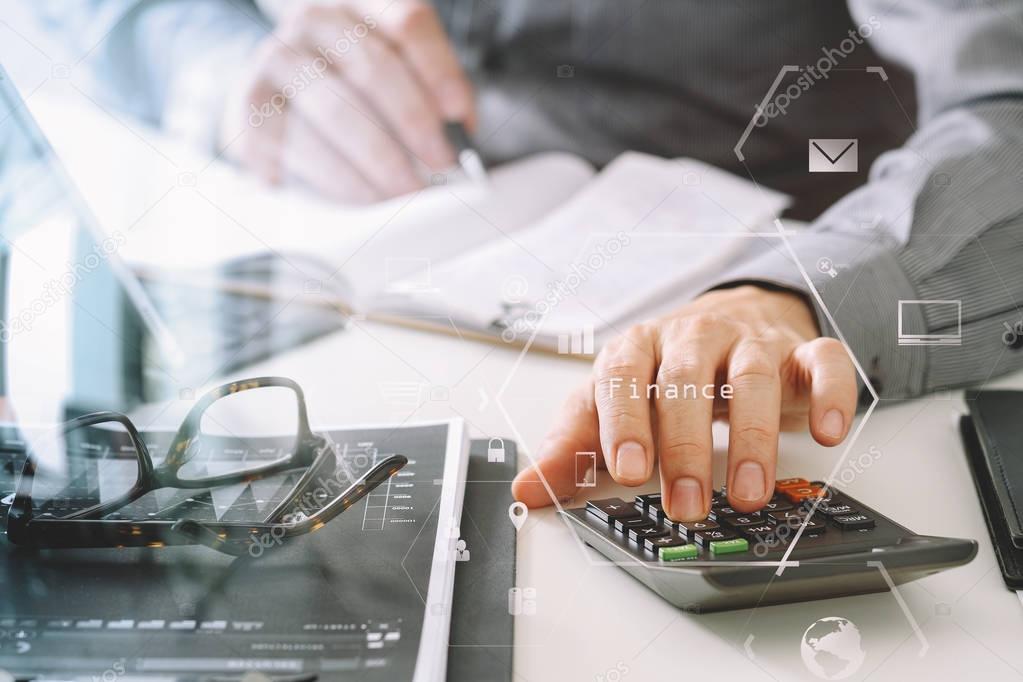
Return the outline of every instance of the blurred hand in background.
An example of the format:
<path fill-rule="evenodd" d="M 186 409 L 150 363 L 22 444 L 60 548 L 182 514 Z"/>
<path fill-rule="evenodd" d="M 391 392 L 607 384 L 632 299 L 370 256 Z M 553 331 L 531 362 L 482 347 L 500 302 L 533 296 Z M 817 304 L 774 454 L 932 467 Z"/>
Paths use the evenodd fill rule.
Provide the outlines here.
<path fill-rule="evenodd" d="M 476 115 L 472 89 L 433 7 L 419 0 L 307 0 L 288 4 L 277 18 L 275 30 L 261 41 L 246 67 L 245 74 L 229 96 L 221 128 L 221 144 L 229 156 L 271 183 L 300 182 L 333 199 L 349 203 L 370 203 L 422 188 L 431 174 L 453 166 L 455 154 L 444 134 L 444 121 L 461 121 L 473 128 Z"/>

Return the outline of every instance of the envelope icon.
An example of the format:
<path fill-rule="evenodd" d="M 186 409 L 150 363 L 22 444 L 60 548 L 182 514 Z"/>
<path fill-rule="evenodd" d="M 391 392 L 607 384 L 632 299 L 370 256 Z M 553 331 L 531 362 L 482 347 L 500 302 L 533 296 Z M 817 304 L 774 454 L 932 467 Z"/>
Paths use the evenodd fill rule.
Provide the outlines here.
<path fill-rule="evenodd" d="M 818 138 L 809 140 L 809 152 L 808 169 L 810 173 L 829 172 L 858 172 L 858 139 L 826 139 Z"/>

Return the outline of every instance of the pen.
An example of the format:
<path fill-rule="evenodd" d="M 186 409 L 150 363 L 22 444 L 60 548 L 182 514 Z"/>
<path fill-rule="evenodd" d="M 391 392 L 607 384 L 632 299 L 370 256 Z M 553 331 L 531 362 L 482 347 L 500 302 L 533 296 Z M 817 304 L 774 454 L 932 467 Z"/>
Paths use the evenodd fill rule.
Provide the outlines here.
<path fill-rule="evenodd" d="M 475 182 L 485 184 L 490 180 L 488 174 L 480 156 L 463 124 L 459 122 L 446 122 L 445 127 L 446 134 L 456 151 L 459 164 L 468 177 Z"/>

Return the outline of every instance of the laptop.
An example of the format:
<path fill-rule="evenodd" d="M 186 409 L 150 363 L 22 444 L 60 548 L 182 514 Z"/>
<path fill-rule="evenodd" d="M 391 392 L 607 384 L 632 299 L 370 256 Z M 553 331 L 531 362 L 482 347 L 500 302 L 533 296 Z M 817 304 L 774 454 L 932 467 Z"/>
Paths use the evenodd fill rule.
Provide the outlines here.
<path fill-rule="evenodd" d="M 18 367 L 3 372 L 3 377 L 38 392 L 40 383 L 73 393 L 81 409 L 127 409 L 136 404 L 166 398 L 343 327 L 346 319 L 340 312 L 300 301 L 286 302 L 138 278 L 122 256 L 130 228 L 100 227 L 19 95 L 9 76 L 0 66 L 0 256 L 3 260 L 4 314 L 0 320 L 0 336 L 9 357 L 18 357 Z M 229 267 L 246 269 L 246 276 L 273 278 L 276 270 L 272 262 L 244 262 Z M 36 370 L 62 374 L 43 381 Z M 51 362 L 47 358 L 63 358 L 67 361 Z M 43 401 L 53 405 L 53 395 Z M 44 420 L 56 415 L 36 415 Z"/>
<path fill-rule="evenodd" d="M 962 314 L 962 302 L 958 300 L 900 300 L 898 304 L 898 346 L 924 345 L 961 346 L 962 338 L 961 318 Z M 923 328 L 917 329 L 911 326 L 910 319 L 928 320 L 931 316 L 940 319 L 947 317 L 954 320 L 954 326 L 946 330 L 938 331 Z M 921 311 L 919 316 L 911 314 L 916 310 Z"/>

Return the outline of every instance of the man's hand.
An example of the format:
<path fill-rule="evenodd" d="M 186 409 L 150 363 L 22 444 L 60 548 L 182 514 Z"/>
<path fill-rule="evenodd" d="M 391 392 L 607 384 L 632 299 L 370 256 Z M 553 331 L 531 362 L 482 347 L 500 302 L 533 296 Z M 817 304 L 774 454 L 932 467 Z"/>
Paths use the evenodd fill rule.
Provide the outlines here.
<path fill-rule="evenodd" d="M 515 498 L 533 507 L 552 503 L 539 475 L 538 467 L 558 498 L 572 497 L 576 493 L 575 452 L 602 452 L 603 463 L 616 481 L 629 486 L 639 486 L 649 479 L 658 460 L 665 512 L 674 520 L 702 520 L 710 510 L 712 483 L 712 420 L 717 417 L 729 421 L 727 492 L 730 505 L 741 511 L 754 511 L 768 501 L 773 493 L 779 431 L 809 428 L 816 442 L 834 447 L 845 438 L 857 407 L 854 365 L 838 340 L 820 337 L 812 311 L 800 295 L 747 286 L 708 292 L 673 314 L 632 328 L 607 346 L 596 359 L 592 379 L 569 399 L 551 432 L 539 448 L 537 465 L 521 472 L 512 486 Z M 733 387 L 731 399 L 721 399 L 723 382 Z M 647 400 L 647 385 L 655 385 L 657 397 Z"/>
<path fill-rule="evenodd" d="M 422 188 L 424 174 L 451 167 L 455 155 L 444 136 L 443 121 L 475 122 L 473 92 L 432 6 L 421 0 L 306 0 L 291 4 L 274 31 L 258 47 L 244 79 L 227 104 L 221 138 L 230 155 L 271 183 L 298 180 L 332 199 L 364 204 Z"/>

